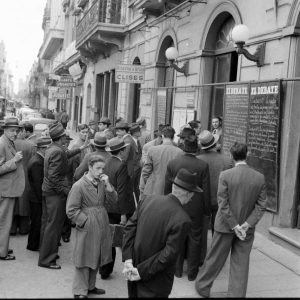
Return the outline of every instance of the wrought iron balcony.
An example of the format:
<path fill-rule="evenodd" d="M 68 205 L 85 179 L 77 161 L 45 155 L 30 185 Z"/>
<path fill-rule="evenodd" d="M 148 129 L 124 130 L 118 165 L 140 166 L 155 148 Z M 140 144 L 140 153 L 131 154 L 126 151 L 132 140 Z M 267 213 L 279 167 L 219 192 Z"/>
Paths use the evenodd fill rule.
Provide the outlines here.
<path fill-rule="evenodd" d="M 126 10 L 122 8 L 122 0 L 96 0 L 82 18 L 76 28 L 76 48 L 81 51 L 89 53 L 91 57 L 94 56 L 98 53 L 108 53 L 111 46 L 122 47 L 122 42 L 125 31 L 125 16 L 122 12 Z"/>

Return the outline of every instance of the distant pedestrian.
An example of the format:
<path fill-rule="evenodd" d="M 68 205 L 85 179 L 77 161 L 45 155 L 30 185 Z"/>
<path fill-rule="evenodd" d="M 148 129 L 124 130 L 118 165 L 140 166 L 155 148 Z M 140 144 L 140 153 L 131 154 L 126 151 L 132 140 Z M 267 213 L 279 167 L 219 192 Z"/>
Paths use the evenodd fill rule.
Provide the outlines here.
<path fill-rule="evenodd" d="M 90 120 L 89 123 L 89 139 L 94 139 L 94 137 L 96 133 L 97 131 L 98 133 L 98 125 L 96 121 L 92 120 Z"/>
<path fill-rule="evenodd" d="M 42 191 L 42 186 L 44 174 L 44 163 L 45 151 L 52 141 L 49 137 L 42 137 L 37 139 L 37 151 L 31 159 L 29 160 L 27 174 L 28 172 L 28 180 L 30 187 L 29 199 L 30 207 L 30 229 L 28 237 L 27 249 L 33 251 L 39 251 L 40 236 L 42 213 L 42 198 L 43 200 Z"/>
<path fill-rule="evenodd" d="M 73 262 L 75 265 L 75 273 L 72 290 L 75 298 L 84 298 L 88 293 L 93 294 L 105 294 L 105 290 L 101 289 L 95 287 L 97 273 L 99 266 L 103 266 L 111 261 L 111 252 L 112 240 L 107 212 L 103 205 L 107 197 L 112 201 L 117 201 L 117 195 L 113 187 L 110 183 L 107 175 L 103 174 L 105 163 L 101 156 L 97 155 L 92 155 L 89 160 L 89 172 L 73 185 L 68 198 L 66 208 L 67 215 L 76 225 L 76 231 L 73 258 Z"/>
<path fill-rule="evenodd" d="M 195 286 L 198 293 L 203 297 L 209 297 L 211 288 L 214 281 L 223 267 L 230 252 L 231 253 L 230 264 L 230 270 L 227 297 L 238 297 L 242 298 L 246 296 L 249 268 L 249 264 L 250 254 L 254 239 L 255 226 L 264 214 L 267 202 L 265 180 L 264 176 L 247 165 L 246 161 L 247 155 L 247 146 L 241 143 L 235 142 L 231 148 L 230 151 L 235 163 L 235 167 L 231 169 L 221 172 L 219 179 L 218 192 L 218 204 L 219 206 L 215 221 L 215 231 L 212 241 L 212 246 L 208 253 L 203 266 L 199 273 Z"/>
<path fill-rule="evenodd" d="M 223 139 L 222 132 L 222 117 L 218 116 L 213 116 L 212 121 L 212 131 L 211 129 L 212 134 L 217 135 L 218 137 L 218 142 L 216 147 L 217 151 L 219 151 L 221 150 L 222 142 L 222 137 Z"/>
<path fill-rule="evenodd" d="M 0 213 L 0 260 L 14 260 L 16 256 L 10 255 L 14 252 L 9 247 L 9 236 L 13 218 L 14 207 L 16 198 L 22 196 L 25 186 L 25 176 L 22 161 L 23 156 L 21 151 L 17 152 L 14 142 L 16 139 L 18 131 L 21 127 L 17 118 L 14 117 L 5 119 L 4 123 L 2 126 L 4 133 L 0 139 L 0 184 L 1 190 Z"/>
<path fill-rule="evenodd" d="M 179 137 L 179 139 L 177 143 L 178 147 L 183 150 L 184 146 L 184 142 L 185 138 L 192 136 L 196 136 L 196 134 L 195 130 L 189 127 L 184 127 L 181 131 L 177 136 Z"/>
<path fill-rule="evenodd" d="M 140 139 L 141 147 L 142 147 L 147 143 L 151 141 L 151 134 L 149 130 L 147 128 L 146 118 L 142 116 L 136 120 L 136 123 L 138 123 L 141 129 L 141 134 Z"/>
<path fill-rule="evenodd" d="M 123 273 L 128 280 L 128 292 L 129 298 L 151 298 L 162 297 L 167 298 L 171 292 L 174 280 L 175 264 L 178 255 L 182 249 L 185 240 L 191 226 L 191 220 L 182 207 L 189 202 L 195 193 L 201 191 L 196 182 L 197 177 L 185 169 L 181 169 L 178 173 L 172 185 L 172 193 L 166 196 L 158 195 L 154 195 L 144 196 L 139 203 L 136 211 L 126 224 L 122 250 L 122 256 L 124 263 Z"/>
<path fill-rule="evenodd" d="M 60 120 L 59 120 L 61 123 L 64 129 L 68 128 L 67 127 L 67 124 L 69 120 L 69 115 L 67 114 L 65 109 L 64 108 L 60 116 Z"/>
<path fill-rule="evenodd" d="M 107 117 L 101 117 L 98 123 L 98 130 L 99 132 L 103 132 L 106 133 L 107 129 L 108 131 L 111 123 L 111 120 Z"/>

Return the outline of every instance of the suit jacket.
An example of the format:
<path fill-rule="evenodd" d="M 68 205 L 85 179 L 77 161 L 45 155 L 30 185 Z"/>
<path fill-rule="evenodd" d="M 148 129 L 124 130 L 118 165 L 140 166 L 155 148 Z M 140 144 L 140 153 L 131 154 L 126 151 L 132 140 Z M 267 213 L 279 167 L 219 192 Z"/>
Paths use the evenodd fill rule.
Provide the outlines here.
<path fill-rule="evenodd" d="M 165 178 L 165 186 L 164 193 L 167 194 L 171 193 L 173 181 L 181 168 L 185 168 L 192 173 L 197 173 L 197 185 L 203 189 L 203 193 L 195 193 L 191 201 L 184 206 L 190 217 L 194 220 L 198 220 L 201 213 L 202 212 L 209 216 L 211 212 L 210 197 L 210 182 L 209 169 L 208 164 L 204 161 L 195 157 L 196 156 L 186 153 L 181 153 L 176 157 L 168 163 Z"/>
<path fill-rule="evenodd" d="M 154 140 L 147 142 L 149 143 L 144 144 L 144 146 L 142 148 L 142 163 L 144 164 L 146 161 L 148 153 L 148 151 L 150 147 L 159 145 L 163 142 L 159 143 L 158 139 L 154 139 Z"/>
<path fill-rule="evenodd" d="M 62 193 L 66 196 L 68 195 L 70 188 L 66 176 L 67 172 L 68 164 L 67 154 L 63 148 L 53 143 L 47 149 L 45 154 L 44 165 L 44 177 L 42 187 L 43 195 L 51 195 L 62 194 Z"/>
<path fill-rule="evenodd" d="M 29 195 L 29 201 L 37 203 L 41 203 L 42 201 L 42 186 L 44 174 L 44 157 L 40 156 L 42 155 L 38 153 L 36 153 L 30 160 L 28 164 L 27 175 L 28 173 L 28 181 L 31 189 L 29 190 L 31 191 Z"/>
<path fill-rule="evenodd" d="M 231 169 L 221 172 L 219 179 L 218 194 L 218 204 L 219 206 L 215 221 L 214 227 L 217 232 L 232 233 L 232 230 L 237 224 L 242 225 L 245 221 L 252 227 L 248 230 L 249 232 L 254 231 L 255 226 L 261 218 L 265 210 L 267 200 L 266 195 L 265 176 L 245 164 L 238 165 Z"/>
<path fill-rule="evenodd" d="M 174 279 L 175 267 L 175 263 L 178 255 L 181 250 L 187 235 L 191 227 L 191 221 L 177 198 L 174 195 L 170 194 L 166 196 L 153 195 L 144 197 L 139 203 L 137 209 L 132 217 L 128 221 L 124 230 L 124 234 L 122 251 L 123 261 L 129 259 L 133 259 L 133 265 L 138 269 L 143 285 L 158 294 L 169 294 L 172 289 Z"/>
<path fill-rule="evenodd" d="M 75 169 L 74 176 L 74 181 L 76 181 L 80 179 L 88 169 L 88 161 L 91 156 L 96 154 L 102 156 L 106 162 L 111 156 L 111 154 L 103 149 L 96 149 L 96 151 L 88 153 L 86 153 L 82 161 L 79 166 Z"/>
<path fill-rule="evenodd" d="M 141 157 L 141 152 L 140 154 L 137 145 L 134 140 L 130 134 L 129 134 L 124 137 L 124 143 L 129 143 L 129 146 L 127 146 L 125 152 L 124 151 L 123 161 L 127 164 L 128 174 L 131 178 L 133 177 L 135 170 L 136 170 L 141 167 L 140 161 Z"/>
<path fill-rule="evenodd" d="M 104 170 L 104 174 L 108 175 L 110 183 L 113 185 L 118 195 L 118 206 L 120 214 L 126 214 L 133 213 L 135 209 L 135 203 L 133 197 L 132 191 L 132 187 L 130 184 L 130 178 L 128 174 L 127 167 L 125 163 L 115 156 L 111 156 L 107 161 Z M 108 212 L 112 213 L 116 213 L 115 211 L 111 211 L 110 212 L 108 208 Z"/>
<path fill-rule="evenodd" d="M 15 163 L 13 159 L 16 153 L 16 149 L 12 145 L 9 139 L 3 134 L 0 138 L 0 197 L 19 197 L 23 194 L 25 186 L 25 177 L 23 165 L 22 160 L 16 163 Z"/>
<path fill-rule="evenodd" d="M 217 203 L 217 195 L 219 176 L 222 170 L 223 171 L 233 167 L 233 161 L 229 157 L 224 154 L 222 154 L 219 152 L 212 150 L 208 150 L 196 157 L 208 163 L 210 174 L 210 199 L 212 208 L 216 210 L 218 206 Z"/>
<path fill-rule="evenodd" d="M 147 160 L 142 169 L 141 177 L 140 182 L 140 190 L 142 194 L 149 195 L 153 194 L 156 195 L 164 195 L 165 177 L 168 162 L 174 158 L 179 154 L 182 153 L 182 150 L 175 146 L 172 141 L 164 140 L 163 144 L 150 148 L 148 152 Z"/>

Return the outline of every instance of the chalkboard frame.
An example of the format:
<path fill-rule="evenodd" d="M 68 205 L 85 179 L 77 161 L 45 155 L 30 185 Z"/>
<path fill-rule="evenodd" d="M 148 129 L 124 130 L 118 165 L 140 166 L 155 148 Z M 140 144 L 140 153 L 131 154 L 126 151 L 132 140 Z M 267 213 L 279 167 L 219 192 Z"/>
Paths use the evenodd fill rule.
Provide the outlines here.
<path fill-rule="evenodd" d="M 249 115 L 251 92 L 251 86 L 255 84 L 262 84 L 266 83 L 267 84 L 274 83 L 278 84 L 278 90 L 279 88 L 278 95 L 279 99 L 278 100 L 278 114 L 277 137 L 277 149 L 275 158 L 274 163 L 275 161 L 275 175 L 274 179 L 275 187 L 275 204 L 273 208 L 267 206 L 266 209 L 267 210 L 274 213 L 277 213 L 279 208 L 279 198 L 280 188 L 279 184 L 280 174 L 280 164 L 281 142 L 281 138 L 282 116 L 282 109 L 283 105 L 282 101 L 283 97 L 282 80 L 280 79 L 276 80 L 271 80 L 254 81 L 244 82 L 235 82 L 229 83 L 224 85 L 224 93 L 223 110 L 224 114 L 223 120 L 225 121 L 226 115 L 226 87 L 234 85 L 238 86 L 241 85 L 247 85 L 249 90 L 248 93 L 248 110 L 247 129 L 245 135 L 246 140 L 246 144 L 248 145 L 249 123 Z M 225 122 L 223 124 L 223 135 L 225 132 Z M 222 139 L 222 149 L 223 147 L 224 136 Z M 254 169 L 256 167 L 252 166 Z"/>

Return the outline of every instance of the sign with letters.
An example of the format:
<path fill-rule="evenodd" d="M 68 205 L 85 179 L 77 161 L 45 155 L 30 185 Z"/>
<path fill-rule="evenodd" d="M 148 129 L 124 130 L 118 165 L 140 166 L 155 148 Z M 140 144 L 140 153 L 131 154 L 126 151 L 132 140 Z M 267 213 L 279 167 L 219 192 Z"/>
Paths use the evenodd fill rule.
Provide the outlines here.
<path fill-rule="evenodd" d="M 140 65 L 121 64 L 116 67 L 115 74 L 115 80 L 116 82 L 133 83 L 144 83 L 145 77 L 145 67 Z"/>
<path fill-rule="evenodd" d="M 61 76 L 60 79 L 57 84 L 58 87 L 74 87 L 76 86 L 76 82 L 73 81 L 73 77 L 69 76 Z"/>

